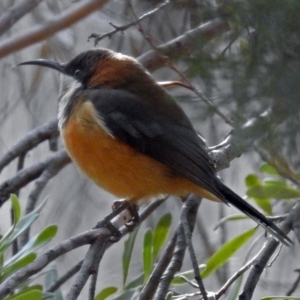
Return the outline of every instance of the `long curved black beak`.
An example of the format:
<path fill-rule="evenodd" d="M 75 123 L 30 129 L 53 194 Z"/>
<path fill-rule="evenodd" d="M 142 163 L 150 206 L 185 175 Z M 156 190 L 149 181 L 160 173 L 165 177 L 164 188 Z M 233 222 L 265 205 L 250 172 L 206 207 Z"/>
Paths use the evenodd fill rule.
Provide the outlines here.
<path fill-rule="evenodd" d="M 62 73 L 67 75 L 66 71 L 65 70 L 65 65 L 57 62 L 56 61 L 52 61 L 47 59 L 36 59 L 38 60 L 34 60 L 23 62 L 19 64 L 17 64 L 17 66 L 24 65 L 36 65 L 43 66 L 54 69 Z"/>

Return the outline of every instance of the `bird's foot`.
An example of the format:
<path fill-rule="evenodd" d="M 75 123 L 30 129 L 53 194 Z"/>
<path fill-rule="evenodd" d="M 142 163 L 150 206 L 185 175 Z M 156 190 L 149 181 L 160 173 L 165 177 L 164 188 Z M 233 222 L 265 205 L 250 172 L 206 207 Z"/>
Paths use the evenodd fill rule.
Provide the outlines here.
<path fill-rule="evenodd" d="M 103 228 L 107 228 L 111 233 L 111 238 L 110 236 L 109 240 L 111 243 L 115 243 L 119 241 L 121 239 L 122 235 L 119 229 L 114 226 L 111 222 L 110 219 L 106 217 L 107 218 L 103 218 L 105 219 L 97 223 L 95 227 L 93 229 Z"/>
<path fill-rule="evenodd" d="M 138 215 L 139 206 L 136 204 L 128 202 L 130 201 L 124 200 L 115 200 L 112 207 L 113 211 L 114 211 L 118 209 L 123 206 L 126 206 L 132 217 L 131 218 L 125 225 L 128 229 L 133 229 L 139 222 L 139 213 Z M 130 203 L 129 205 L 128 207 L 128 203 Z"/>

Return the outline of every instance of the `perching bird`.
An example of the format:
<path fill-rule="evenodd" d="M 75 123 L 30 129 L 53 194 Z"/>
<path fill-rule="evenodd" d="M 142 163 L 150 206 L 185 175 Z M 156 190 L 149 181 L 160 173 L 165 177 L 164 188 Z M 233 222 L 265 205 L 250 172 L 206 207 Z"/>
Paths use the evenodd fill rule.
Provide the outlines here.
<path fill-rule="evenodd" d="M 132 204 L 162 195 L 175 195 L 184 196 L 190 193 L 215 201 L 222 201 L 233 205 L 254 220 L 282 242 L 287 244 L 290 240 L 278 227 L 248 203 L 222 183 L 215 173 L 215 169 L 203 143 L 185 113 L 170 95 L 151 76 L 134 58 L 105 49 L 96 49 L 81 53 L 65 64 L 43 59 L 24 62 L 19 65 L 37 65 L 49 67 L 74 78 L 74 84 L 65 94 L 60 101 L 58 118 L 61 135 L 65 146 L 71 158 L 84 173 L 98 185 L 120 198 L 125 198 Z"/>

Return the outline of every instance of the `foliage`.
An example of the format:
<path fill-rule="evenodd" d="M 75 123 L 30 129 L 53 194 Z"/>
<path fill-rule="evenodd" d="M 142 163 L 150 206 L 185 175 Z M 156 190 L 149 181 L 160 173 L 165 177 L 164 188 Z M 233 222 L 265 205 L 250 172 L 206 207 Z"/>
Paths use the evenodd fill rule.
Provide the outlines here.
<path fill-rule="evenodd" d="M 37 250 L 51 241 L 57 233 L 57 226 L 53 225 L 50 225 L 45 228 L 38 234 L 30 239 L 25 245 L 9 258 L 8 257 L 8 250 L 10 250 L 12 243 L 17 242 L 17 238 L 25 231 L 29 229 L 39 216 L 40 212 L 46 204 L 46 199 L 30 213 L 22 217 L 21 207 L 18 199 L 15 195 L 11 195 L 10 199 L 11 199 L 13 215 L 14 217 L 12 226 L 5 235 L 0 238 L 0 256 L 1 260 L 0 269 L 0 284 L 20 269 L 25 267 L 35 260 Z M 40 285 L 29 285 L 38 276 L 38 274 L 26 282 L 21 283 L 13 295 L 6 297 L 5 300 L 21 300 L 26 299 L 39 300 L 47 296 L 47 299 L 53 299 L 58 300 L 60 299 L 49 293 L 46 294 L 42 292 L 43 287 Z"/>

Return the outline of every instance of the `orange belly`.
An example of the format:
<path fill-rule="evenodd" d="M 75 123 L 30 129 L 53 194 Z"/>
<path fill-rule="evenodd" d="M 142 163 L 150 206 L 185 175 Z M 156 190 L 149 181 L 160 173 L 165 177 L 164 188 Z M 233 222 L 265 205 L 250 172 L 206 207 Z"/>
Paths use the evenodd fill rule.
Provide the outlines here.
<path fill-rule="evenodd" d="M 118 197 L 136 200 L 171 194 L 176 195 L 186 195 L 189 191 L 212 200 L 218 200 L 215 196 L 206 191 L 184 178 L 173 175 L 169 168 L 161 163 L 135 150 L 129 146 L 111 136 L 100 119 L 90 102 L 83 102 L 75 107 L 76 114 L 71 115 L 61 131 L 63 140 L 66 148 L 73 160 L 84 173 L 97 184 Z"/>

